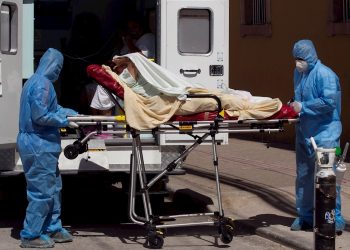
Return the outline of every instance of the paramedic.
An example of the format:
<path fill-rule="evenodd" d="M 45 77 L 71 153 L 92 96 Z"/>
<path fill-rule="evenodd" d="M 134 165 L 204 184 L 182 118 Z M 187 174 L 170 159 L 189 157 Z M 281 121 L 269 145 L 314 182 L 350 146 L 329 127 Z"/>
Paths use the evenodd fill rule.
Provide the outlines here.
<path fill-rule="evenodd" d="M 296 126 L 296 163 L 297 167 L 296 188 L 296 207 L 298 216 L 291 226 L 291 230 L 295 231 L 300 230 L 311 229 L 313 225 L 314 180 L 315 158 L 315 154 L 309 138 L 314 136 L 317 146 L 325 148 L 334 148 L 338 146 L 342 130 L 342 126 L 340 118 L 341 108 L 341 91 L 338 77 L 331 69 L 321 63 L 317 56 L 315 48 L 313 44 L 310 40 L 301 40 L 295 43 L 292 53 L 295 60 L 296 66 L 294 73 L 294 101 L 290 104 L 300 116 L 300 121 Z M 345 226 L 345 221 L 341 214 L 340 186 L 337 186 L 336 209 L 336 231 L 339 232 L 343 230 Z"/>
<path fill-rule="evenodd" d="M 19 133 L 17 137 L 17 146 L 22 162 L 27 185 L 27 194 L 28 204 L 23 229 L 20 233 L 21 241 L 21 247 L 28 248 L 44 248 L 53 247 L 55 243 L 69 242 L 73 240 L 72 235 L 62 227 L 60 216 L 61 208 L 60 193 L 62 186 L 61 178 L 58 167 L 58 159 L 61 149 L 59 128 L 71 125 L 67 119 L 67 115 L 78 115 L 75 111 L 62 107 L 57 103 L 57 99 L 53 84 L 58 79 L 63 63 L 63 57 L 61 53 L 54 49 L 50 48 L 43 55 L 36 71 L 27 81 L 24 86 L 21 95 L 19 121 Z"/>
<path fill-rule="evenodd" d="M 124 45 L 120 51 L 120 55 L 123 55 L 136 52 L 140 52 L 141 53 L 148 58 L 155 58 L 155 37 L 153 33 L 147 31 L 146 26 L 143 24 L 145 23 L 141 18 L 136 15 L 131 15 L 127 22 L 127 30 L 123 36 L 122 34 L 122 38 Z"/>

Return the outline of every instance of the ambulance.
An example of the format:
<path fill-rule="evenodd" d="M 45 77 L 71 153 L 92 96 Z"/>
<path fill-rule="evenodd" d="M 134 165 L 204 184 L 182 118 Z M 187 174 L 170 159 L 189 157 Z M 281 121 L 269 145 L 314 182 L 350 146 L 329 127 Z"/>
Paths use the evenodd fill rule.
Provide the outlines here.
<path fill-rule="evenodd" d="M 128 15 L 136 14 L 142 17 L 149 32 L 154 33 L 156 51 L 155 62 L 190 82 L 203 84 L 208 88 L 220 89 L 228 87 L 229 70 L 229 0 L 107 0 L 103 1 L 89 0 L 8 0 L 0 2 L 1 9 L 0 30 L 1 43 L 0 68 L 0 175 L 22 172 L 22 165 L 16 149 L 16 138 L 18 131 L 19 107 L 21 90 L 24 83 L 34 72 L 41 57 L 48 47 L 56 48 L 63 53 L 65 62 L 58 82 L 54 84 L 59 104 L 76 110 L 80 113 L 86 113 L 89 105 L 84 98 L 91 83 L 86 74 L 86 67 L 90 64 L 101 64 L 112 57 L 116 47 L 120 45 L 120 35 Z M 96 138 L 89 141 L 88 150 L 71 161 L 61 154 L 59 161 L 59 167 L 62 173 L 74 173 L 100 171 L 111 173 L 128 173 L 130 167 L 131 139 L 126 135 L 118 138 Z M 159 171 L 181 152 L 191 139 L 181 135 L 161 135 L 141 139 L 145 146 L 143 150 L 145 166 L 150 173 Z M 74 141 L 76 134 L 68 132 L 62 134 L 62 149 Z M 218 142 L 224 144 L 228 143 L 228 134 L 222 134 L 217 137 Z"/>

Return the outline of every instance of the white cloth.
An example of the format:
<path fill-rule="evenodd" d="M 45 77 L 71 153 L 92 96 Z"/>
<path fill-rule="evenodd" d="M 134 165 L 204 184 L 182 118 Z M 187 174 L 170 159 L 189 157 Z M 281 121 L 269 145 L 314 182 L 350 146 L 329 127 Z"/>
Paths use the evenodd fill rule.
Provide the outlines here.
<path fill-rule="evenodd" d="M 98 110 L 107 110 L 115 106 L 115 105 L 106 92 L 99 84 L 96 89 L 95 93 L 92 99 L 90 106 L 91 107 Z"/>
<path fill-rule="evenodd" d="M 155 37 L 153 33 L 147 33 L 143 35 L 136 41 L 135 40 L 135 45 L 142 53 L 142 54 L 148 58 L 155 58 Z M 130 53 L 127 45 L 124 42 L 124 45 L 120 52 L 121 55 L 124 55 Z"/>
<path fill-rule="evenodd" d="M 222 92 L 226 94 L 229 94 L 236 97 L 240 97 L 242 100 L 254 103 L 257 103 L 265 101 L 272 100 L 272 98 L 268 97 L 257 96 L 253 96 L 249 91 L 239 90 L 231 89 L 225 86 L 226 87 L 222 89 Z"/>
<path fill-rule="evenodd" d="M 143 96 L 144 97 L 149 97 L 156 96 L 161 94 L 159 90 L 152 85 L 147 82 L 142 76 L 141 74 L 138 74 L 137 82 L 129 72 L 127 68 L 125 68 L 121 74 L 119 76 L 120 79 L 130 88 L 136 93 Z"/>
<path fill-rule="evenodd" d="M 185 100 L 189 88 L 206 88 L 200 84 L 189 83 L 168 70 L 155 63 L 138 53 L 125 54 L 135 65 L 138 71 L 139 76 L 136 82 L 128 72 L 124 70 L 118 77 L 136 93 L 144 97 L 148 97 L 157 96 L 163 94 L 169 96 L 173 96 L 180 100 Z M 109 109 L 114 106 L 114 104 L 102 88 L 98 87 L 91 104 L 92 108 L 103 110 Z M 242 100 L 256 103 L 272 99 L 269 97 L 252 96 L 249 91 L 235 90 L 227 88 L 221 92 L 242 98 Z M 120 57 L 121 56 L 116 56 L 113 58 Z"/>
<path fill-rule="evenodd" d="M 156 89 L 162 94 L 170 96 L 176 96 L 180 100 L 186 100 L 187 88 L 205 88 L 204 86 L 198 83 L 190 83 L 184 80 L 168 70 L 142 56 L 140 53 L 132 53 L 126 55 L 135 65 L 137 69 L 139 74 L 145 79 L 145 81 Z M 119 56 L 115 56 L 115 58 Z"/>
<path fill-rule="evenodd" d="M 151 85 L 147 83 L 145 79 L 140 75 L 139 76 L 137 81 L 133 78 L 126 68 L 119 76 L 122 81 L 130 88 L 136 93 L 144 97 L 150 97 L 155 96 L 160 94 L 159 90 L 155 88 Z M 94 95 L 91 102 L 90 107 L 100 110 L 107 110 L 115 106 L 114 102 L 109 98 L 109 96 L 103 88 L 99 85 L 98 85 Z M 119 103 L 119 99 L 117 99 L 118 101 Z"/>

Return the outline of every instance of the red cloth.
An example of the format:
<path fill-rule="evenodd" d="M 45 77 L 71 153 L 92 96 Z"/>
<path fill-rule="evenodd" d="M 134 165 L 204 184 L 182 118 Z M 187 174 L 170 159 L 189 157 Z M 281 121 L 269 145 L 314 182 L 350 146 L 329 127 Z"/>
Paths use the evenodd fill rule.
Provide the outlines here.
<path fill-rule="evenodd" d="M 109 74 L 104 70 L 102 66 L 94 64 L 87 66 L 87 72 L 88 76 L 94 79 L 102 86 L 117 96 L 121 99 L 124 100 L 124 90 L 122 86 Z"/>
<path fill-rule="evenodd" d="M 176 115 L 172 117 L 171 121 L 208 121 L 213 120 L 217 117 L 217 112 L 213 111 L 209 112 L 205 112 L 189 115 Z M 267 118 L 266 119 L 266 120 L 277 119 L 288 119 L 297 118 L 298 114 L 288 105 L 287 104 L 283 104 L 280 110 L 272 116 Z M 238 118 L 236 117 L 229 117 L 226 112 L 225 115 L 225 120 L 235 120 Z"/>
<path fill-rule="evenodd" d="M 267 119 L 275 119 L 292 118 L 297 118 L 298 116 L 298 115 L 294 110 L 293 108 L 286 104 L 283 104 L 283 105 L 279 111 Z"/>

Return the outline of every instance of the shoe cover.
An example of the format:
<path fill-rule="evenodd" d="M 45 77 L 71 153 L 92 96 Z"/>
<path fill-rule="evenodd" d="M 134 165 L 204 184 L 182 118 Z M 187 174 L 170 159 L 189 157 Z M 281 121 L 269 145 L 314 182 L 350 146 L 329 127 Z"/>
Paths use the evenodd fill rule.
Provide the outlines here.
<path fill-rule="evenodd" d="M 56 243 L 60 243 L 71 242 L 73 241 L 73 237 L 66 229 L 62 228 L 60 231 L 50 234 L 51 239 Z"/>
<path fill-rule="evenodd" d="M 24 239 L 26 238 L 21 239 L 21 242 L 20 247 L 25 248 L 53 248 L 55 243 L 49 236 L 45 235 L 40 235 L 42 236 L 32 239 Z"/>
<path fill-rule="evenodd" d="M 313 226 L 304 221 L 299 217 L 297 217 L 292 224 L 290 228 L 292 231 L 309 230 L 313 228 Z"/>
<path fill-rule="evenodd" d="M 338 220 L 340 221 L 336 220 L 336 232 L 340 232 L 344 230 L 345 228 L 345 221 L 343 220 Z"/>

